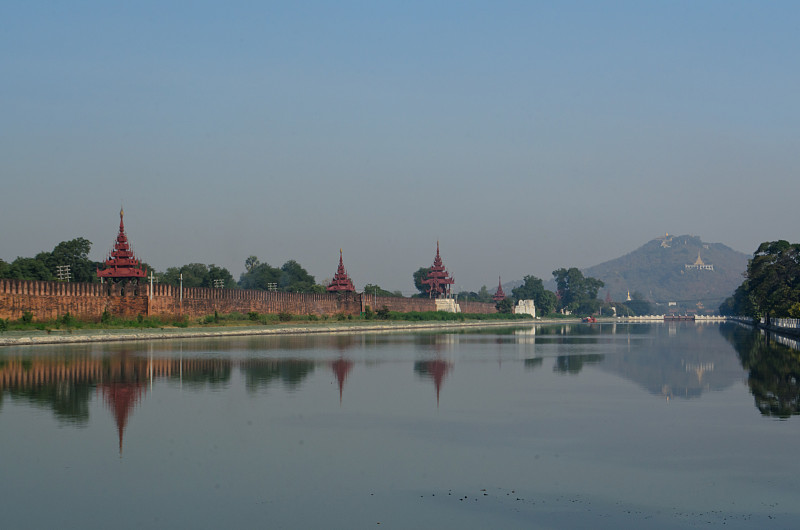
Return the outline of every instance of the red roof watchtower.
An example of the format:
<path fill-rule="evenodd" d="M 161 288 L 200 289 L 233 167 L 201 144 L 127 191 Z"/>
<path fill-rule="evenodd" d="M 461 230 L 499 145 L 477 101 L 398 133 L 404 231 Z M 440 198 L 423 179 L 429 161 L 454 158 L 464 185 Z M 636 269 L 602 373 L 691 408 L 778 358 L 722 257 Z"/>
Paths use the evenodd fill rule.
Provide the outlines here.
<path fill-rule="evenodd" d="M 327 288 L 327 292 L 354 292 L 355 288 L 343 265 L 342 251 L 340 248 L 340 259 L 337 271 L 332 281 Z"/>
<path fill-rule="evenodd" d="M 499 281 L 498 288 L 492 299 L 496 302 L 500 302 L 506 298 L 506 294 L 504 292 L 502 288 L 502 284 L 499 276 Z"/>
<path fill-rule="evenodd" d="M 420 283 L 427 285 L 429 297 L 436 298 L 445 297 L 450 294 L 450 286 L 454 284 L 454 280 L 449 274 L 444 266 L 440 256 L 439 247 L 439 243 L 437 240 L 437 250 L 434 262 L 426 278 Z"/>
<path fill-rule="evenodd" d="M 97 269 L 97 276 L 101 278 L 107 278 L 111 280 L 145 278 L 147 273 L 140 265 L 139 261 L 131 250 L 124 228 L 123 218 L 124 212 L 121 208 L 120 213 L 120 219 L 119 232 L 115 241 L 114 248 L 110 255 L 104 262 L 105 269 L 101 270 Z"/>

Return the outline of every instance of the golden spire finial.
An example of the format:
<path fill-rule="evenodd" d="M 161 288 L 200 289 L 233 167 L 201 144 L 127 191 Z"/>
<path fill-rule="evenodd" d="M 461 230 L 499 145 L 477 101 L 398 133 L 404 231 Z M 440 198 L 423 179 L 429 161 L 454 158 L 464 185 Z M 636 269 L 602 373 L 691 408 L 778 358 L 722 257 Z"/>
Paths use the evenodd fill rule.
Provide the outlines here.
<path fill-rule="evenodd" d="M 701 258 L 701 253 L 699 249 L 698 252 L 698 256 L 696 261 L 694 265 L 699 266 L 705 265 Z"/>

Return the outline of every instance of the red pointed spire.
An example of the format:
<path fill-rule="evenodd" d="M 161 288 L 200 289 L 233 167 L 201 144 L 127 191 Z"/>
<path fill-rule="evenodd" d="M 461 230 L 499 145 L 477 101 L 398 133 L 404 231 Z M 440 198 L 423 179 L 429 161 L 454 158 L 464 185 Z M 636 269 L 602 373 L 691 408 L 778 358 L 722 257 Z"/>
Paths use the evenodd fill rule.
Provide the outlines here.
<path fill-rule="evenodd" d="M 500 302 L 506 298 L 506 294 L 504 292 L 502 288 L 502 284 L 499 276 L 499 281 L 498 288 L 492 299 L 496 302 Z"/>
<path fill-rule="evenodd" d="M 146 271 L 142 269 L 138 260 L 131 249 L 125 232 L 123 218 L 124 212 L 122 208 L 120 211 L 120 219 L 119 232 L 115 241 L 114 249 L 109 257 L 104 263 L 105 267 L 104 270 L 97 270 L 97 276 L 103 278 L 115 279 L 138 278 L 142 278 L 146 277 Z"/>
<path fill-rule="evenodd" d="M 450 286 L 454 284 L 454 280 L 449 274 L 444 266 L 440 256 L 439 243 L 437 239 L 437 247 L 436 256 L 433 264 L 425 279 L 421 283 L 427 285 L 429 297 L 438 298 L 450 294 Z"/>
<path fill-rule="evenodd" d="M 338 269 L 332 281 L 327 288 L 327 291 L 332 292 L 354 292 L 355 288 L 344 267 L 343 262 L 342 251 L 340 248 L 340 257 Z"/>

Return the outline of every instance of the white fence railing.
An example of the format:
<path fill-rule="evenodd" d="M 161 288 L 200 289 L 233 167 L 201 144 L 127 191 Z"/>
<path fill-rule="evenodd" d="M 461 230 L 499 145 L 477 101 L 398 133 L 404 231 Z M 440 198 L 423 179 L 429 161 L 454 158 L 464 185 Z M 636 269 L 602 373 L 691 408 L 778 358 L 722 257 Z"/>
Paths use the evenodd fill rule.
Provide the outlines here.
<path fill-rule="evenodd" d="M 777 318 L 773 318 L 771 321 L 771 325 L 779 328 L 788 329 L 800 329 L 800 319 Z M 762 318 L 760 323 L 765 324 L 765 320 L 766 319 Z"/>

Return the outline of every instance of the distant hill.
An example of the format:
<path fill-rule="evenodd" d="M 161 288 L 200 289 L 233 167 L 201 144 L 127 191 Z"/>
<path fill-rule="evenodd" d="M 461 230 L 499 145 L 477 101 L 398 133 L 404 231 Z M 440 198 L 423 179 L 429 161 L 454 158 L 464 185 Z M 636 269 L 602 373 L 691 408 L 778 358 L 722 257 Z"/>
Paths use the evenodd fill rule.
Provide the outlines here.
<path fill-rule="evenodd" d="M 605 284 L 598 296 L 603 299 L 608 292 L 614 301 L 625 301 L 628 292 L 639 292 L 645 299 L 659 303 L 677 302 L 679 308 L 694 310 L 699 302 L 708 310 L 713 310 L 740 285 L 750 256 L 732 249 L 721 243 L 704 243 L 699 237 L 687 235 L 677 236 L 668 235 L 652 240 L 636 250 L 621 257 L 583 270 L 584 275 L 602 280 Z"/>

